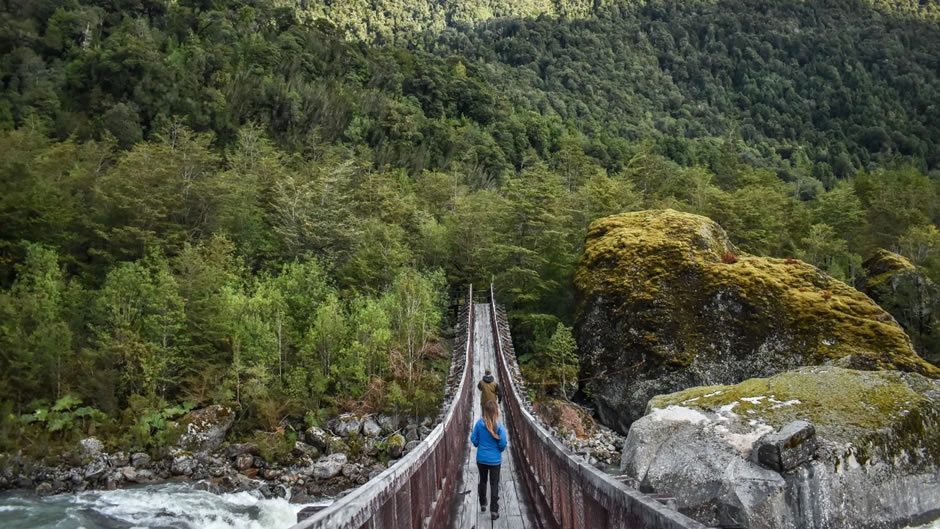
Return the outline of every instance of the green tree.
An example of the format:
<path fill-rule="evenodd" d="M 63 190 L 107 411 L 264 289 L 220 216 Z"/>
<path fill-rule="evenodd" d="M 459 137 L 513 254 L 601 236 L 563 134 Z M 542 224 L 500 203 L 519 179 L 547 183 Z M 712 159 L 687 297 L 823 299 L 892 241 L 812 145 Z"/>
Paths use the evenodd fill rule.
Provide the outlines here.
<path fill-rule="evenodd" d="M 898 239 L 898 251 L 916 265 L 921 266 L 926 266 L 936 259 L 940 250 L 940 233 L 934 224 L 926 225 L 911 226 Z"/>
<path fill-rule="evenodd" d="M 440 272 L 433 272 L 426 275 L 412 269 L 404 269 L 397 276 L 385 300 L 391 326 L 393 343 L 400 356 L 397 361 L 410 386 L 414 382 L 418 363 L 423 357 L 427 346 L 431 339 L 435 337 L 442 318 L 443 309 L 442 293 L 445 283 L 443 276 Z"/>
<path fill-rule="evenodd" d="M 577 388 L 577 378 L 580 367 L 580 363 L 576 351 L 577 346 L 572 333 L 572 329 L 559 322 L 544 349 L 543 369 L 546 374 L 546 382 L 556 387 L 561 397 L 567 400 L 571 391 Z"/>
<path fill-rule="evenodd" d="M 73 344 L 73 332 L 69 324 L 71 288 L 65 278 L 56 252 L 44 246 L 32 244 L 27 246 L 25 262 L 17 267 L 18 276 L 10 290 L 0 293 L 0 374 L 0 400 L 9 400 L 21 406 L 33 399 L 58 399 L 69 390 L 75 364 Z"/>
<path fill-rule="evenodd" d="M 132 394 L 140 394 L 155 402 L 157 398 L 167 398 L 180 382 L 181 351 L 188 341 L 184 331 L 186 323 L 183 300 L 179 295 L 177 283 L 165 258 L 158 253 L 151 252 L 141 261 L 120 264 L 109 273 L 95 300 L 95 330 L 97 351 L 119 367 L 120 372 L 119 399 L 123 403 Z"/>

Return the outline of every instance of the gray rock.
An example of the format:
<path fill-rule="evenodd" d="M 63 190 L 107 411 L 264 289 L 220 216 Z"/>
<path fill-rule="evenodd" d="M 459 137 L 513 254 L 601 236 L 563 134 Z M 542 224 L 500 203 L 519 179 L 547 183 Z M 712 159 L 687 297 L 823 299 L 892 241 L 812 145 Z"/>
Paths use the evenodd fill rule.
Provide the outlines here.
<path fill-rule="evenodd" d="M 791 470 L 809 461 L 814 458 L 818 447 L 815 429 L 811 423 L 804 421 L 795 421 L 786 425 L 778 432 L 770 433 L 759 439 L 755 446 L 754 454 L 758 463 L 765 467 L 779 472 Z"/>
<path fill-rule="evenodd" d="M 313 465 L 313 477 L 319 480 L 323 480 L 332 478 L 338 475 L 342 472 L 343 467 L 347 462 L 346 454 L 336 453 L 321 459 Z"/>
<path fill-rule="evenodd" d="M 304 437 L 307 443 L 317 448 L 322 452 L 326 451 L 330 437 L 323 429 L 315 426 L 314 426 L 307 429 L 304 434 Z"/>
<path fill-rule="evenodd" d="M 410 425 L 405 428 L 404 438 L 408 441 L 416 441 L 420 439 L 420 436 L 418 432 L 418 427 Z"/>
<path fill-rule="evenodd" d="M 238 492 L 256 489 L 256 483 L 250 478 L 240 473 L 234 473 L 225 476 L 222 481 L 225 489 Z"/>
<path fill-rule="evenodd" d="M 629 432 L 624 450 L 622 466 L 627 474 L 641 491 L 663 493 L 675 497 L 681 512 L 707 525 L 738 525 L 753 529 L 779 527 L 784 521 L 781 509 L 786 497 L 785 482 L 778 473 L 757 466 L 742 458 L 736 448 L 725 442 L 718 430 L 708 429 L 711 422 L 692 422 L 675 418 L 648 415 L 635 422 Z M 699 417 L 691 416 L 690 420 L 697 421 Z"/>
<path fill-rule="evenodd" d="M 48 482 L 43 482 L 38 485 L 35 490 L 35 494 L 39 496 L 45 496 L 50 495 L 54 493 L 54 487 L 52 483 Z"/>
<path fill-rule="evenodd" d="M 373 458 L 378 457 L 380 451 L 379 446 L 377 439 L 367 438 L 364 442 L 362 446 L 362 453 L 369 457 Z"/>
<path fill-rule="evenodd" d="M 709 526 L 730 526 L 754 529 L 878 529 L 903 526 L 913 520 L 930 518 L 940 503 L 940 457 L 928 447 L 936 445 L 940 431 L 927 429 L 917 436 L 909 435 L 911 420 L 922 425 L 920 417 L 940 417 L 940 382 L 916 374 L 887 371 L 856 371 L 827 366 L 802 368 L 767 379 L 767 387 L 794 392 L 783 402 L 740 390 L 752 381 L 729 387 L 702 387 L 653 399 L 650 412 L 632 425 L 623 450 L 622 469 L 633 487 L 673 497 L 679 511 Z M 790 419 L 810 415 L 815 424 Z M 768 421 L 782 425 L 775 434 Z M 702 404 L 705 395 L 711 395 L 711 401 Z"/>
<path fill-rule="evenodd" d="M 114 453 L 109 456 L 109 462 L 110 466 L 115 467 L 122 467 L 127 465 L 129 461 L 129 458 L 126 453 L 122 451 L 119 451 Z"/>
<path fill-rule="evenodd" d="M 52 484 L 53 488 L 53 494 L 57 494 L 59 493 L 66 492 L 68 489 L 66 482 L 62 479 L 56 478 L 58 479 L 53 480 Z"/>
<path fill-rule="evenodd" d="M 126 466 L 119 469 L 122 474 L 123 478 L 127 481 L 134 483 L 138 482 L 138 472 L 135 468 L 130 466 Z"/>
<path fill-rule="evenodd" d="M 86 458 L 96 458 L 103 452 L 104 446 L 101 441 L 94 437 L 89 437 L 79 441 L 81 455 Z"/>
<path fill-rule="evenodd" d="M 362 432 L 364 436 L 374 438 L 381 434 L 382 428 L 374 418 L 370 417 L 363 421 L 362 428 Z"/>
<path fill-rule="evenodd" d="M 407 454 L 409 453 L 419 446 L 421 442 L 419 441 L 410 441 L 405 445 L 403 454 Z"/>
<path fill-rule="evenodd" d="M 107 473 L 105 480 L 105 488 L 108 490 L 113 490 L 120 486 L 124 481 L 124 475 L 120 469 L 115 469 Z"/>
<path fill-rule="evenodd" d="M 292 453 L 295 457 L 306 457 L 312 460 L 317 460 L 320 456 L 320 451 L 316 447 L 307 444 L 300 441 L 296 441 Z"/>
<path fill-rule="evenodd" d="M 388 433 L 394 432 L 399 429 L 400 421 L 397 416 L 389 415 L 380 415 L 377 417 L 377 421 L 383 432 Z"/>
<path fill-rule="evenodd" d="M 221 477 L 226 473 L 229 468 L 227 464 L 211 464 L 208 469 L 208 474 L 212 477 L 216 478 Z"/>
<path fill-rule="evenodd" d="M 151 470 L 141 469 L 137 470 L 135 482 L 138 483 L 148 483 L 153 481 L 157 478 Z"/>
<path fill-rule="evenodd" d="M 360 475 L 362 470 L 360 465 L 348 463 L 343 466 L 341 471 L 342 475 L 352 480 L 358 479 Z"/>
<path fill-rule="evenodd" d="M 141 452 L 137 452 L 132 455 L 130 461 L 132 466 L 139 469 L 145 467 L 149 466 L 151 462 L 151 458 L 148 454 Z"/>
<path fill-rule="evenodd" d="M 234 422 L 235 414 L 231 409 L 220 405 L 212 405 L 204 408 L 190 412 L 180 421 L 183 432 L 178 442 L 178 447 L 191 451 L 209 451 L 217 449 L 223 442 L 226 434 Z"/>
<path fill-rule="evenodd" d="M 194 471 L 197 465 L 196 461 L 193 457 L 186 455 L 181 455 L 173 458 L 170 469 L 171 473 L 175 475 L 191 475 Z"/>
<path fill-rule="evenodd" d="M 343 438 L 347 438 L 353 435 L 358 435 L 361 433 L 362 421 L 358 416 L 351 414 L 342 414 L 334 420 L 332 428 L 333 432 Z"/>
<path fill-rule="evenodd" d="M 237 470 L 242 471 L 246 470 L 254 466 L 254 457 L 249 454 L 238 455 L 235 459 L 235 463 L 234 465 Z"/>
<path fill-rule="evenodd" d="M 105 459 L 101 458 L 102 459 L 96 459 L 84 467 L 84 478 L 91 481 L 97 480 L 99 478 L 104 475 L 108 468 L 108 465 Z"/>
<path fill-rule="evenodd" d="M 257 445 L 250 443 L 236 443 L 228 446 L 226 450 L 226 454 L 231 460 L 239 456 L 245 454 L 257 455 L 259 452 Z"/>

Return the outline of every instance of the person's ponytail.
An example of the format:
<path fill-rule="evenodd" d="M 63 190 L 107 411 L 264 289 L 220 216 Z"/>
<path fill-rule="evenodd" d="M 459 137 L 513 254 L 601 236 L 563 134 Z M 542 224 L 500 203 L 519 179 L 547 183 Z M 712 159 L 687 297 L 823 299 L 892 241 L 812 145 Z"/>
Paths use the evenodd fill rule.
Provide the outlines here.
<path fill-rule="evenodd" d="M 499 417 L 499 413 L 497 403 L 491 399 L 484 404 L 483 417 L 486 428 L 494 439 L 499 440 L 500 436 L 497 430 L 497 422 Z"/>

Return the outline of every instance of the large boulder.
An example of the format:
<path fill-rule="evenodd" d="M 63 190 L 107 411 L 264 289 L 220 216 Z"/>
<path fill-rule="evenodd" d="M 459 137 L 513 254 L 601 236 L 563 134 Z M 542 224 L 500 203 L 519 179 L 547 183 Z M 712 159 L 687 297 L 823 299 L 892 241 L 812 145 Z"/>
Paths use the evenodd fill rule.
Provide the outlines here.
<path fill-rule="evenodd" d="M 347 463 L 347 457 L 345 454 L 337 453 L 322 458 L 313 465 L 312 474 L 317 480 L 323 480 L 332 478 L 340 474 Z"/>
<path fill-rule="evenodd" d="M 804 365 L 834 364 L 857 369 L 895 369 L 940 377 L 940 370 L 916 355 L 909 339 L 890 314 L 855 289 L 798 260 L 755 257 L 736 250 L 721 227 L 706 217 L 666 210 L 628 213 L 600 219 L 591 224 L 575 280 L 579 298 L 576 333 L 584 377 L 603 423 L 625 433 L 653 396 L 696 386 L 735 383 L 751 377 L 768 376 Z"/>
<path fill-rule="evenodd" d="M 940 499 L 940 382 L 917 374 L 895 371 L 860 371 L 828 366 L 814 366 L 730 386 L 699 387 L 651 399 L 647 414 L 633 424 L 624 447 L 622 469 L 640 490 L 674 497 L 679 510 L 708 525 L 747 527 L 751 529 L 834 529 L 897 527 L 936 513 Z"/>
<path fill-rule="evenodd" d="M 182 432 L 178 442 L 180 448 L 194 452 L 214 450 L 221 446 L 226 434 L 233 424 L 235 417 L 233 410 L 222 405 L 213 405 L 189 412 L 180 421 Z"/>
<path fill-rule="evenodd" d="M 85 438 L 79 441 L 79 452 L 82 457 L 88 459 L 92 459 L 97 458 L 103 454 L 104 446 L 101 441 L 94 437 L 88 437 L 90 438 Z"/>
<path fill-rule="evenodd" d="M 935 365 L 940 365 L 940 296 L 940 288 L 919 269 L 903 256 L 884 250 L 880 250 L 863 264 L 867 275 L 858 282 L 858 287 L 886 310 L 891 313 L 911 338 L 918 353 Z"/>

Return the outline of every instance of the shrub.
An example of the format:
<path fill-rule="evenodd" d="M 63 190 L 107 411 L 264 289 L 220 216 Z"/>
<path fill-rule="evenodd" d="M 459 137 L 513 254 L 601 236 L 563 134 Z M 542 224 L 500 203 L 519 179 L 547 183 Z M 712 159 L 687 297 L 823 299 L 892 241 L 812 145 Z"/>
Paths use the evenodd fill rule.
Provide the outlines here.
<path fill-rule="evenodd" d="M 282 464 L 289 464 L 292 459 L 292 451 L 295 445 L 297 438 L 296 432 L 284 432 L 280 431 L 270 432 L 266 432 L 258 431 L 252 436 L 251 440 L 258 448 L 260 456 L 267 462 L 274 462 Z"/>

